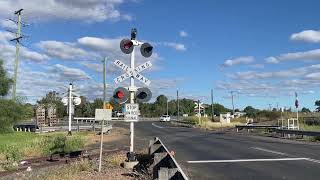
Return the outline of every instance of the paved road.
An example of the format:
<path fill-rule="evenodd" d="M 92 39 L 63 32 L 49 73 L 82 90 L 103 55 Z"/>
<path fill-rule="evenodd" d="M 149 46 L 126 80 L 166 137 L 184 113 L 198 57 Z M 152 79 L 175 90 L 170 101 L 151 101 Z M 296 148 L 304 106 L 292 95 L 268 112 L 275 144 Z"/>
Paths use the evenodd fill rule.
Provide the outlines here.
<path fill-rule="evenodd" d="M 235 133 L 231 133 L 207 131 L 197 129 L 180 127 L 174 126 L 168 123 L 154 122 L 140 122 L 135 124 L 135 135 L 136 146 L 147 146 L 149 140 L 157 135 L 170 150 L 176 151 L 176 158 L 191 179 L 234 179 L 255 180 L 272 179 L 307 180 L 311 179 L 320 180 L 320 144 L 310 143 L 304 143 L 279 139 L 246 135 L 240 135 Z"/>

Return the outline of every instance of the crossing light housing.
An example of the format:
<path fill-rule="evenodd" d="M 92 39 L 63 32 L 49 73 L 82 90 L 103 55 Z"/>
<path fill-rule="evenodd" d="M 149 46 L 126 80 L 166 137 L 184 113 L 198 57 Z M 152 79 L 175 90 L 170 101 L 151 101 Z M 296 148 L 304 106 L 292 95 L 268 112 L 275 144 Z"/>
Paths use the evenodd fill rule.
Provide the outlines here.
<path fill-rule="evenodd" d="M 144 87 L 142 88 L 138 88 L 137 92 L 136 93 L 136 101 L 140 103 L 148 102 L 152 97 L 152 93 L 151 93 L 150 89 Z"/>
<path fill-rule="evenodd" d="M 128 100 L 129 96 L 129 92 L 126 88 L 122 87 L 117 87 L 119 88 L 116 88 L 113 94 L 113 98 L 117 103 L 122 104 L 126 102 Z"/>
<path fill-rule="evenodd" d="M 79 97 L 75 97 L 73 100 L 74 104 L 76 105 L 80 105 L 81 103 L 81 98 Z"/>
<path fill-rule="evenodd" d="M 134 46 L 133 42 L 129 39 L 125 39 L 121 40 L 120 44 L 120 48 L 123 53 L 128 54 L 132 53 Z"/>
<path fill-rule="evenodd" d="M 153 47 L 148 43 L 143 43 L 141 46 L 140 51 L 142 55 L 143 56 L 147 58 L 151 56 L 152 55 Z"/>

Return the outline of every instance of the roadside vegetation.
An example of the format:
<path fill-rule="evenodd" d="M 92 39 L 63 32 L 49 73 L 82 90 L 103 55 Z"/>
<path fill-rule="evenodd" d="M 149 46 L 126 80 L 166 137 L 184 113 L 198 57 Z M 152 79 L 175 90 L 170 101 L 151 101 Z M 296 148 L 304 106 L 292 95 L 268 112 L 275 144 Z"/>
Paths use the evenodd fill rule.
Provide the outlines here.
<path fill-rule="evenodd" d="M 65 133 L 58 133 L 42 134 L 40 135 L 32 133 L 26 132 L 13 132 L 15 133 L 0 134 L 0 163 L 3 169 L 7 170 L 11 170 L 16 168 L 18 164 L 17 163 L 22 159 L 46 156 L 57 153 L 66 153 L 83 149 L 87 140 L 88 133 L 85 132 L 77 133 L 72 136 L 66 136 Z"/>

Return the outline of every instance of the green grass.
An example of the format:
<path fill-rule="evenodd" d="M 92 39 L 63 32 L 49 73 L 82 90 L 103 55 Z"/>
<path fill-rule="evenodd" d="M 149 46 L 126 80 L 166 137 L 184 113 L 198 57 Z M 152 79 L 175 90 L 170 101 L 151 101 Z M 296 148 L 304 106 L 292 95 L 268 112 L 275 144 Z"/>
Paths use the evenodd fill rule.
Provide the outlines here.
<path fill-rule="evenodd" d="M 306 125 L 302 123 L 300 123 L 300 130 L 309 131 L 320 131 L 320 126 L 319 125 L 317 126 L 312 126 Z"/>
<path fill-rule="evenodd" d="M 90 134 L 86 132 L 74 133 L 73 136 L 66 136 L 66 132 L 62 132 L 43 134 L 38 134 L 27 132 L 14 132 L 12 133 L 0 134 L 0 165 L 5 169 L 9 170 L 14 168 L 12 165 L 19 160 L 28 158 L 35 157 L 47 156 L 53 153 L 58 153 L 69 152 L 83 149 L 85 145 L 86 137 Z"/>

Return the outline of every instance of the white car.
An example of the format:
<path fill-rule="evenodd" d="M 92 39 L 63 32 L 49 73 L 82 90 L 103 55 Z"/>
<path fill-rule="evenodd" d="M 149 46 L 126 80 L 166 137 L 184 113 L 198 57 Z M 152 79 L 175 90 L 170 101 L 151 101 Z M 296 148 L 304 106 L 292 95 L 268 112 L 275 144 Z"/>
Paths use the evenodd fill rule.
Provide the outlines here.
<path fill-rule="evenodd" d="M 164 122 L 169 121 L 170 121 L 170 116 L 168 115 L 163 115 L 160 117 L 160 121 Z"/>

